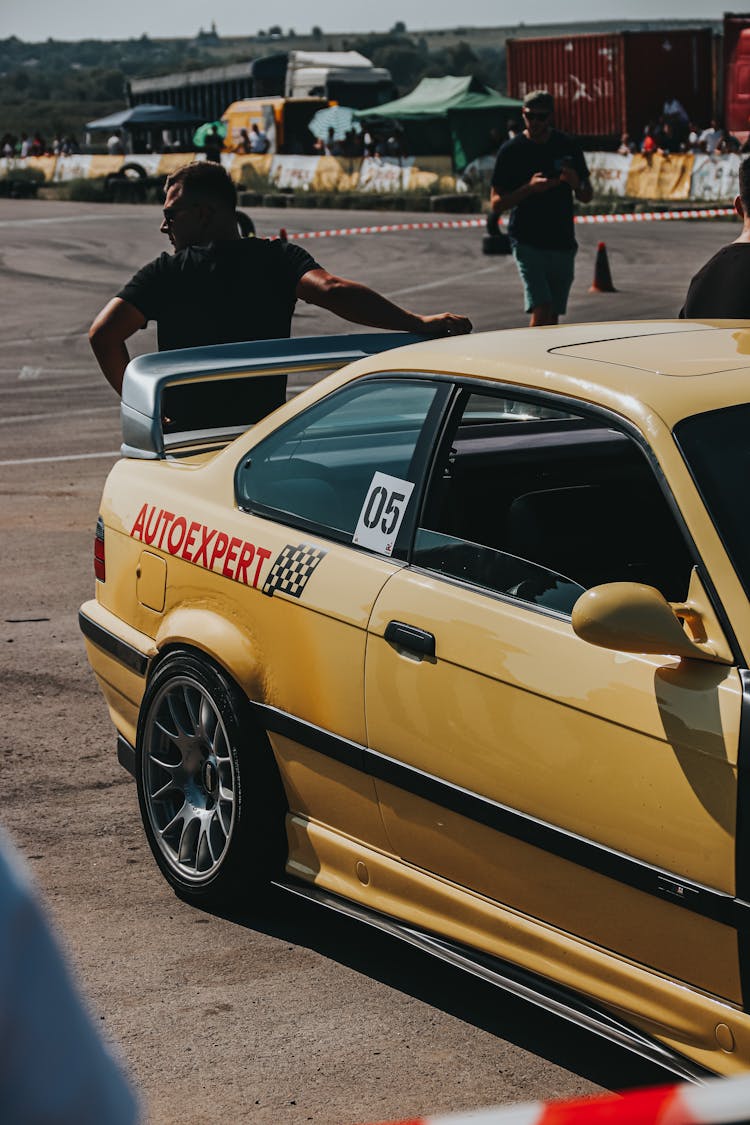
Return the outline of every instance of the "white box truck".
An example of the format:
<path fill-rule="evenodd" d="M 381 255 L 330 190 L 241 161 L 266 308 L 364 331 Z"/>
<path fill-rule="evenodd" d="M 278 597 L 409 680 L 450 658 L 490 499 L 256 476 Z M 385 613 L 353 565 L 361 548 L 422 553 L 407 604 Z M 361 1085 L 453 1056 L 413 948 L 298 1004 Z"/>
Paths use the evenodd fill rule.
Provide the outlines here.
<path fill-rule="evenodd" d="M 290 51 L 288 56 L 285 85 L 285 97 L 324 97 L 339 104 L 356 108 L 367 108 L 384 103 L 397 95 L 389 70 L 375 67 L 371 61 L 356 51 L 324 52 Z"/>

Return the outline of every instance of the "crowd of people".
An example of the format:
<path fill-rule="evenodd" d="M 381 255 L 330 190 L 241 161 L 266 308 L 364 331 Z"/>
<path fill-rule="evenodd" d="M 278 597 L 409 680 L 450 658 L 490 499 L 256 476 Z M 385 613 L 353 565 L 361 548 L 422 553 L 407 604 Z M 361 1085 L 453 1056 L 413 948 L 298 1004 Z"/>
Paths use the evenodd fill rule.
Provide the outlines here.
<path fill-rule="evenodd" d="M 292 134 L 287 140 L 287 152 L 296 155 L 310 155 L 355 158 L 369 157 L 374 159 L 401 158 L 409 154 L 403 130 L 396 123 L 391 129 L 378 131 L 369 128 L 362 131 L 352 127 L 342 135 L 330 127 L 324 136 L 315 137 L 306 130 L 305 134 Z M 269 141 L 266 133 L 253 124 L 250 132 L 243 128 L 233 151 L 241 154 L 269 152 Z"/>
<path fill-rule="evenodd" d="M 664 102 L 662 112 L 647 122 L 639 139 L 635 139 L 627 132 L 623 133 L 617 151 L 623 155 L 641 153 L 648 156 L 657 152 L 666 155 L 673 153 L 691 153 L 713 155 L 750 152 L 750 136 L 743 144 L 715 118 L 703 123 L 692 121 L 681 102 L 677 98 L 671 97 Z"/>
<path fill-rule="evenodd" d="M 396 127 L 385 131 L 366 130 L 361 133 L 352 127 L 342 138 L 330 129 L 325 137 L 295 144 L 292 137 L 291 149 L 299 154 L 324 155 L 352 158 L 369 157 L 379 159 L 390 157 L 400 158 L 408 155 L 403 131 Z M 76 135 L 57 135 L 48 142 L 38 130 L 30 134 L 23 131 L 19 136 L 7 131 L 0 140 L 0 156 L 24 160 L 28 157 L 70 155 L 77 154 L 81 151 Z M 240 130 L 239 138 L 230 151 L 240 154 L 264 154 L 271 150 L 269 135 L 255 123 L 250 128 Z M 222 135 L 215 129 L 207 134 L 201 149 L 209 160 L 218 161 L 223 151 L 227 151 Z M 107 152 L 111 155 L 124 155 L 128 150 L 125 137 L 116 130 L 106 139 Z M 182 151 L 184 147 L 172 144 L 165 138 L 160 151 Z M 145 144 L 142 151 L 153 151 L 151 144 Z"/>
<path fill-rule="evenodd" d="M 240 137 L 238 142 L 234 148 L 234 152 L 242 154 L 264 154 L 268 152 L 270 148 L 270 141 L 266 132 L 260 128 L 256 123 L 252 123 L 250 132 L 244 128 L 240 130 Z"/>
<path fill-rule="evenodd" d="M 718 156 L 730 153 L 750 154 L 750 135 L 742 142 L 715 118 L 701 123 L 692 120 L 677 97 L 667 97 L 660 112 L 646 122 L 639 138 L 623 131 L 616 151 L 622 155 L 642 154 L 701 153 Z M 349 129 L 343 137 L 329 129 L 326 137 L 316 137 L 309 145 L 296 147 L 311 154 L 355 158 L 406 157 L 408 152 L 403 130 L 397 125 L 382 131 Z M 74 134 L 56 135 L 48 142 L 38 129 L 32 133 L 22 132 L 18 135 L 8 131 L 0 138 L 0 155 L 23 159 L 27 157 L 68 155 L 80 153 L 80 146 Z M 233 151 L 242 154 L 263 154 L 270 150 L 270 138 L 256 123 L 248 130 L 243 128 Z M 506 131 L 491 129 L 487 151 L 494 155 L 504 141 L 512 139 L 522 131 L 522 124 L 509 119 Z M 205 151 L 209 159 L 217 160 L 225 149 L 222 135 L 216 130 L 205 139 Z M 112 154 L 123 154 L 126 150 L 123 136 L 116 132 L 106 140 L 107 150 Z M 180 147 L 165 142 L 164 151 L 171 151 Z"/>
<path fill-rule="evenodd" d="M 0 140 L 0 156 L 24 159 L 30 157 L 49 155 L 55 156 L 76 154 L 80 152 L 80 147 L 76 138 L 73 134 L 61 136 L 57 133 L 51 142 L 46 141 L 38 129 L 30 135 L 22 131 L 19 136 L 7 131 Z"/>
<path fill-rule="evenodd" d="M 313 147 L 314 154 L 354 158 L 363 157 L 382 159 L 387 157 L 400 158 L 409 155 L 403 130 L 396 127 L 389 130 L 377 131 L 369 129 L 359 132 L 353 129 L 348 130 L 342 138 L 337 137 L 331 128 L 325 138 L 316 138 Z"/>

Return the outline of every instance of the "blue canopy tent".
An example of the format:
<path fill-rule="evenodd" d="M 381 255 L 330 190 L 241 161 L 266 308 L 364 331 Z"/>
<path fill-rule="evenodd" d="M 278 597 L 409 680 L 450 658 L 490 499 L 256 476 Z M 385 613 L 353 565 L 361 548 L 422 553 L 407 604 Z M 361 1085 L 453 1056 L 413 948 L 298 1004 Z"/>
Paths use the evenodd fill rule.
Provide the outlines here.
<path fill-rule="evenodd" d="M 202 122 L 203 115 L 186 112 L 174 106 L 145 103 L 133 106 L 87 123 L 85 127 L 88 132 L 101 131 L 118 132 L 127 138 L 126 149 L 131 152 L 161 150 L 164 144 L 163 131 L 167 129 L 174 131 L 179 141 L 179 149 L 192 151 L 192 134 L 196 126 Z"/>
<path fill-rule="evenodd" d="M 88 131 L 125 129 L 140 126 L 166 127 L 180 125 L 197 125 L 203 120 L 203 115 L 189 113 L 170 105 L 144 104 L 134 106 L 87 123 L 85 127 Z"/>

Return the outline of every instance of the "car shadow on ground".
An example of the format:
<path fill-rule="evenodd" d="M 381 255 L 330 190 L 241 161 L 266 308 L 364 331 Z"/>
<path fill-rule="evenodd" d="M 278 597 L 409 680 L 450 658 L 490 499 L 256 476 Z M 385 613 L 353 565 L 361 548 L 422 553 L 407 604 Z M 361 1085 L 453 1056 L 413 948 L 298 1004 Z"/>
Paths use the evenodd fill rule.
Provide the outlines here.
<path fill-rule="evenodd" d="M 215 912 L 229 922 L 309 949 L 470 1024 L 604 1088 L 614 1091 L 675 1082 L 675 1075 L 560 1018 L 367 925 L 280 890 L 272 890 L 259 908 L 251 913 L 240 909 Z"/>

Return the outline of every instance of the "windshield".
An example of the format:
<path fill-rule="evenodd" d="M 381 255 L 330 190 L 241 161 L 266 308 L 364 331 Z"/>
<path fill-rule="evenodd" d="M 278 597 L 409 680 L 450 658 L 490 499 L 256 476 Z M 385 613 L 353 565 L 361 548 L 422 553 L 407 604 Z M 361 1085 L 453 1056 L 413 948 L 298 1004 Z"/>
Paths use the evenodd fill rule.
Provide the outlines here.
<path fill-rule="evenodd" d="M 750 405 L 746 404 L 693 416 L 675 426 L 674 435 L 714 523 L 746 592 L 750 598 L 750 523 L 748 519 L 748 485 L 750 481 Z"/>

